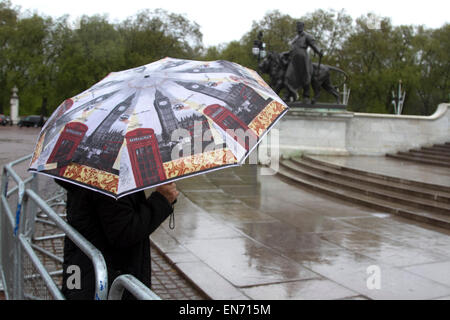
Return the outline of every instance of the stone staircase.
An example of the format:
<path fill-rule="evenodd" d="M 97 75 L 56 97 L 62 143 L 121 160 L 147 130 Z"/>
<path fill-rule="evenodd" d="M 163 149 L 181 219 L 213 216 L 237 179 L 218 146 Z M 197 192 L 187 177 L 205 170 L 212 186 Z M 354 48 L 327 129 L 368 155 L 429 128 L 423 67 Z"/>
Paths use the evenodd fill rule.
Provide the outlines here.
<path fill-rule="evenodd" d="M 402 160 L 412 161 L 420 163 L 433 165 L 445 167 L 450 167 L 450 143 L 448 142 L 444 144 L 436 144 L 431 147 L 423 147 L 419 149 L 412 149 L 407 152 L 399 152 L 395 154 L 387 154 L 386 156 Z"/>
<path fill-rule="evenodd" d="M 418 221 L 429 223 L 444 228 L 450 229 L 450 187 L 442 186 L 400 178 L 383 175 L 329 163 L 306 156 L 282 160 L 278 173 L 281 177 L 306 188 L 384 212 L 395 214 Z"/>

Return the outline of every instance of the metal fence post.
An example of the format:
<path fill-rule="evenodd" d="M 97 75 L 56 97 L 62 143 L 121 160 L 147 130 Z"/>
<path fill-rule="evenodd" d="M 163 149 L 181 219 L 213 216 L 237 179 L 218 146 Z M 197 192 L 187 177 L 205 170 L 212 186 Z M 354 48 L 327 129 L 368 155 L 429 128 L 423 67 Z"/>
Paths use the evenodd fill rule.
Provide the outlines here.
<path fill-rule="evenodd" d="M 2 261 L 3 253 L 3 241 L 2 243 L 3 235 L 1 234 L 3 222 L 3 204 L 1 200 L 0 203 L 0 289 L 7 291 L 4 285 L 3 272 L 3 265 Z M 0 191 L 1 195 L 2 195 L 6 196 L 7 190 L 7 179 L 8 181 L 7 171 L 5 167 L 3 167 L 2 170 L 1 183 L 1 187 Z"/>
<path fill-rule="evenodd" d="M 35 220 L 37 212 L 37 206 L 34 201 L 26 201 L 26 203 L 24 202 L 21 225 L 20 233 L 29 239 L 34 235 L 35 224 Z M 32 190 L 38 194 L 38 175 L 35 173 L 33 173 L 32 178 L 30 185 Z M 23 196 L 27 198 L 27 195 Z"/>
<path fill-rule="evenodd" d="M 14 277 L 14 300 L 23 300 L 23 279 L 22 256 L 22 250 L 19 239 L 18 241 L 19 230 L 21 223 L 20 223 L 23 213 L 24 202 L 25 188 L 23 181 L 18 181 L 18 198 L 15 219 L 14 236 L 18 238 L 14 242 L 15 246 Z M 27 202 L 25 196 L 25 204 Z"/>

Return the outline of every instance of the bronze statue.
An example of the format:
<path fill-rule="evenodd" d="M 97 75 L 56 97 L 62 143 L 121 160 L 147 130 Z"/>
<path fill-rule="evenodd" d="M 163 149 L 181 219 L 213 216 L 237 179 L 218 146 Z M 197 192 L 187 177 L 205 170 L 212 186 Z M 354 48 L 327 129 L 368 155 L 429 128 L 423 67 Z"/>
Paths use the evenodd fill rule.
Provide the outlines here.
<path fill-rule="evenodd" d="M 294 100 L 298 100 L 298 95 L 297 93 L 299 89 L 303 89 L 303 97 L 305 101 L 310 98 L 310 86 L 313 73 L 313 66 L 307 51 L 308 47 L 311 47 L 315 53 L 322 57 L 324 53 L 315 45 L 315 39 L 309 34 L 304 31 L 304 23 L 300 21 L 297 24 L 297 36 L 290 42 L 291 50 L 289 54 L 290 58 L 290 61 L 286 71 L 286 81 L 285 85 L 290 92 L 291 95 L 295 97 Z"/>
<path fill-rule="evenodd" d="M 280 54 L 273 52 L 269 52 L 267 56 L 259 65 L 261 72 L 269 74 L 270 78 L 270 85 L 278 95 L 284 87 L 287 91 L 287 95 L 283 98 L 286 102 L 292 102 L 293 98 L 295 102 L 298 95 L 295 89 L 290 90 L 286 85 L 288 81 L 286 76 L 288 65 L 290 65 L 290 52 L 285 52 Z M 338 104 L 340 103 L 340 99 L 339 93 L 333 85 L 331 81 L 330 71 L 332 70 L 344 74 L 346 80 L 348 76 L 344 71 L 338 68 L 332 66 L 314 63 L 312 63 L 312 74 L 310 82 L 314 92 L 314 96 L 312 100 L 313 105 L 316 102 L 320 95 L 321 88 L 322 88 L 335 97 Z"/>

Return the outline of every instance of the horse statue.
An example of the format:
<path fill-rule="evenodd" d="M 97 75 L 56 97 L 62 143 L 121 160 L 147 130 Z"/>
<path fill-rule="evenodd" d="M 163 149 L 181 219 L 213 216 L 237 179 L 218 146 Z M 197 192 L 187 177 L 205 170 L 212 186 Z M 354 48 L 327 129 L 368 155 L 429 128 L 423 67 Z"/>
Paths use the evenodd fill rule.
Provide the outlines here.
<path fill-rule="evenodd" d="M 279 54 L 275 52 L 270 52 L 259 65 L 259 69 L 261 72 L 269 74 L 270 78 L 270 82 L 269 84 L 278 95 L 284 87 L 287 92 L 283 100 L 289 102 L 293 102 L 298 100 L 299 98 L 297 91 L 292 88 L 286 78 L 286 73 L 289 62 L 289 52 L 286 52 Z M 312 63 L 313 67 L 313 71 L 311 81 L 311 85 L 314 92 L 314 96 L 311 102 L 313 104 L 317 101 L 320 96 L 321 88 L 335 97 L 337 104 L 340 104 L 340 96 L 335 86 L 332 85 L 330 71 L 335 71 L 344 74 L 345 78 L 344 83 L 347 81 L 348 75 L 342 70 L 336 67 L 322 64 Z"/>

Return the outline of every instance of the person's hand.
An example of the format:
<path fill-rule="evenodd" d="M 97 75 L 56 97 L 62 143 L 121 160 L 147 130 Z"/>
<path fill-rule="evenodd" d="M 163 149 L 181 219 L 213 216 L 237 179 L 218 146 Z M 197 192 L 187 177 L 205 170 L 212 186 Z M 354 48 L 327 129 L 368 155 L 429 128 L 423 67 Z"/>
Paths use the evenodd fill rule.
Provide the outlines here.
<path fill-rule="evenodd" d="M 173 204 L 176 200 L 179 194 L 178 189 L 177 191 L 176 184 L 174 183 L 170 183 L 158 187 L 157 186 L 156 191 L 163 195 L 169 202 L 171 204 Z"/>

